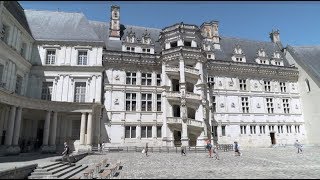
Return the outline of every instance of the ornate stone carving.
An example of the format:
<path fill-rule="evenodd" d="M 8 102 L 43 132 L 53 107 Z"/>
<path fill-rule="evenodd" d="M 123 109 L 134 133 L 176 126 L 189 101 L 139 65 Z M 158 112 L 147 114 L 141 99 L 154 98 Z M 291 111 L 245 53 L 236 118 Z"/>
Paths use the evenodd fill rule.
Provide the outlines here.
<path fill-rule="evenodd" d="M 254 88 L 258 89 L 256 88 L 258 88 L 258 84 L 256 82 L 254 85 Z"/>
<path fill-rule="evenodd" d="M 281 107 L 279 102 L 278 105 L 278 109 L 282 108 Z"/>
<path fill-rule="evenodd" d="M 219 82 L 219 86 L 222 86 L 222 82 L 220 80 Z"/>
<path fill-rule="evenodd" d="M 298 105 L 296 103 L 295 108 L 298 109 L 299 109 Z"/>
<path fill-rule="evenodd" d="M 256 107 L 259 108 L 261 108 L 260 104 L 258 103 Z"/>
<path fill-rule="evenodd" d="M 233 108 L 235 108 L 235 103 L 232 103 L 231 106 Z"/>
<path fill-rule="evenodd" d="M 231 88 L 234 84 L 234 82 L 233 81 L 229 81 L 229 85 Z"/>
<path fill-rule="evenodd" d="M 115 105 L 119 105 L 119 99 L 115 99 L 114 104 Z"/>
<path fill-rule="evenodd" d="M 120 78 L 119 75 L 116 75 L 115 77 L 115 81 L 116 79 L 117 81 L 121 79 Z"/>
<path fill-rule="evenodd" d="M 224 108 L 224 104 L 222 102 L 220 105 L 221 108 Z"/>

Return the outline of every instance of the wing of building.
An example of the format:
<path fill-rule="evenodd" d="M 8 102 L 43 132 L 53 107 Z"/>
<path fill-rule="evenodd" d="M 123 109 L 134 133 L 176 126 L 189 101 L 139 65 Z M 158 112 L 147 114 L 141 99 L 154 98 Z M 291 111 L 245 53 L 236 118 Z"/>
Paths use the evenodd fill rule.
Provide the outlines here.
<path fill-rule="evenodd" d="M 218 21 L 204 22 L 199 26 L 182 22 L 160 29 L 120 24 L 120 6 L 111 6 L 110 22 L 89 21 L 82 13 L 51 11 L 24 10 L 17 2 L 1 1 L 0 12 L 1 37 L 0 46 L 1 112 L 0 130 L 1 140 L 1 153 L 16 153 L 41 149 L 46 152 L 55 151 L 62 147 L 63 142 L 68 142 L 75 151 L 90 150 L 100 142 L 105 142 L 107 146 L 143 146 L 146 142 L 151 146 L 201 146 L 205 144 L 205 140 L 210 139 L 219 144 L 230 144 L 237 141 L 244 146 L 260 146 L 267 147 L 273 145 L 293 144 L 296 139 L 307 142 L 298 83 L 299 73 L 297 67 L 291 67 L 284 54 L 278 31 L 270 32 L 271 41 L 267 42 L 220 36 Z"/>
<path fill-rule="evenodd" d="M 319 127 L 320 123 L 319 118 L 320 120 L 319 107 L 315 104 L 320 101 L 320 64 L 319 60 L 320 52 L 320 46 L 290 46 L 286 47 L 286 51 L 287 49 L 286 57 L 290 63 L 297 67 L 299 71 L 299 75 L 298 84 L 300 88 L 300 98 L 301 96 L 304 117 L 306 130 L 308 132 L 308 136 L 309 144 L 314 144 L 312 145 L 320 144 L 320 138 L 319 140 L 320 133 L 317 127 Z"/>

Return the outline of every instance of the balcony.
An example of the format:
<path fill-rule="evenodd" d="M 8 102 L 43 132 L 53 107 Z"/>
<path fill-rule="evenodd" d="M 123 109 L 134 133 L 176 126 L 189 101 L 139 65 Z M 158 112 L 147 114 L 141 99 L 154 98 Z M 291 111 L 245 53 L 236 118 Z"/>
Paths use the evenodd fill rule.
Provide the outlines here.
<path fill-rule="evenodd" d="M 190 77 L 193 80 L 197 80 L 199 77 L 199 70 L 191 67 L 186 67 L 184 68 L 186 79 L 187 77 L 187 81 Z M 171 77 L 175 78 L 180 79 L 180 67 L 178 66 L 168 66 L 167 64 L 166 69 L 166 73 L 170 76 L 171 74 Z M 193 82 L 196 83 L 196 81 Z"/>
<path fill-rule="evenodd" d="M 186 99 L 188 100 L 192 100 L 201 101 L 201 96 L 198 94 L 193 93 L 189 92 L 186 92 Z"/>
<path fill-rule="evenodd" d="M 203 123 L 202 121 L 198 121 L 194 119 L 187 118 L 186 124 L 189 126 L 200 128 L 203 128 Z M 182 118 L 180 117 L 167 117 L 167 124 L 174 125 L 181 125 L 182 121 Z"/>

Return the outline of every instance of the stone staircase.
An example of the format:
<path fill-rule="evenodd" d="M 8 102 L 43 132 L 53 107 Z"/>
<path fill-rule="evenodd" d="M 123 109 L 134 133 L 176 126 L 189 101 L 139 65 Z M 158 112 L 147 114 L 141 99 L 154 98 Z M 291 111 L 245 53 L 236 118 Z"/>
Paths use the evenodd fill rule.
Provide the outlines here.
<path fill-rule="evenodd" d="M 28 178 L 29 179 L 67 179 L 82 171 L 88 167 L 87 165 L 77 165 L 74 163 L 73 162 L 70 166 L 68 163 L 56 162 L 51 162 L 44 165 L 40 166 L 39 166 L 34 170 Z"/>

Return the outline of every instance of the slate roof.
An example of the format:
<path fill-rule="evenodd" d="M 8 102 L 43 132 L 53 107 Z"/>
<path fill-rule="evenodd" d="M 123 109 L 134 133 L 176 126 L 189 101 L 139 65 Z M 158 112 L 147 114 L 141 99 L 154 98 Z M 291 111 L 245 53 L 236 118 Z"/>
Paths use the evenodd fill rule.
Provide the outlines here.
<path fill-rule="evenodd" d="M 320 46 L 294 46 L 296 47 L 290 46 L 288 46 L 286 47 L 294 59 L 304 70 L 309 76 L 311 76 L 318 86 L 320 87 Z"/>
<path fill-rule="evenodd" d="M 65 12 L 49 11 L 45 11 L 25 10 L 25 13 L 34 38 L 38 40 L 68 41 L 101 42 L 100 38 L 96 34 L 89 24 L 88 20 L 86 18 L 83 13 L 73 13 Z"/>
<path fill-rule="evenodd" d="M 32 36 L 32 34 L 29 27 L 24 11 L 24 10 L 17 1 L 4 1 L 4 6 L 14 17 L 28 33 Z"/>

